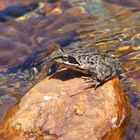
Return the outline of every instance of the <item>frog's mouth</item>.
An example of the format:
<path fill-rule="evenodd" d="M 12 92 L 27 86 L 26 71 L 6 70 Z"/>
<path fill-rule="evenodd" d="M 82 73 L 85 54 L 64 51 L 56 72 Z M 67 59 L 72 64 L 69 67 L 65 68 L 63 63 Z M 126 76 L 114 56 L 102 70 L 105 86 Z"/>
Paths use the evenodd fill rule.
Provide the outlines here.
<path fill-rule="evenodd" d="M 90 71 L 87 69 L 85 69 L 79 66 L 81 65 L 76 61 L 77 60 L 72 57 L 70 57 L 66 60 L 65 58 L 65 61 L 61 58 L 54 59 L 53 61 L 57 64 L 63 67 L 65 67 L 69 69 L 78 71 L 85 74 L 90 74 Z"/>

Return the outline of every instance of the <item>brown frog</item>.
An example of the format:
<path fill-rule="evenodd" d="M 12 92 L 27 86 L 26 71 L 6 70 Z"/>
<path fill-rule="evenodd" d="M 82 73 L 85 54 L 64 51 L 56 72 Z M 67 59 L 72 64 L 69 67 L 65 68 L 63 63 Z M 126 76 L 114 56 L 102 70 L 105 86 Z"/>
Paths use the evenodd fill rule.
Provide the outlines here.
<path fill-rule="evenodd" d="M 116 72 L 118 67 L 118 62 L 116 58 L 112 55 L 107 53 L 103 53 L 98 51 L 94 49 L 88 49 L 84 48 L 86 49 L 77 49 L 79 50 L 73 49 L 69 50 L 59 49 L 50 55 L 52 61 L 60 66 L 68 68 L 73 70 L 80 71 L 81 73 L 90 75 L 94 82 L 95 86 L 96 87 L 97 87 L 106 81 L 116 76 Z"/>

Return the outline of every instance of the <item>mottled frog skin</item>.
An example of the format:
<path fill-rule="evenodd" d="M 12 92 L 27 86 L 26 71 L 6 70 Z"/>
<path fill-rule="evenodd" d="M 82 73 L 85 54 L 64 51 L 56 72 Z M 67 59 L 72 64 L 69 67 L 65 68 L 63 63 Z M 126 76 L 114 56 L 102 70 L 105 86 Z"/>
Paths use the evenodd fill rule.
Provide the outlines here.
<path fill-rule="evenodd" d="M 91 77 L 94 81 L 96 87 L 108 80 L 111 79 L 116 76 L 116 72 L 118 67 L 118 62 L 116 58 L 112 55 L 107 53 L 103 53 L 98 51 L 94 49 L 88 49 L 84 48 L 86 49 L 81 49 L 75 50 L 77 49 L 68 50 L 60 49 L 54 52 L 51 56 L 51 58 L 53 62 L 58 64 L 63 67 L 66 67 L 70 69 L 79 71 L 82 73 L 91 75 Z"/>

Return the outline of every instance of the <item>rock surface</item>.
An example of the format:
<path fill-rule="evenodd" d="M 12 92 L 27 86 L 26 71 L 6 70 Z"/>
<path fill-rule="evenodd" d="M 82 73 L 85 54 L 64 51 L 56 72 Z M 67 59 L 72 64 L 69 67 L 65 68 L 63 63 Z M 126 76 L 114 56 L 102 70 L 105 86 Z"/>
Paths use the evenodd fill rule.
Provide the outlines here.
<path fill-rule="evenodd" d="M 128 140 L 139 140 L 140 138 L 140 122 L 139 124 L 140 116 L 140 111 L 137 109 L 132 107 L 131 112 L 132 115 L 131 116 L 130 120 L 127 130 L 126 134 L 127 132 L 127 135 L 125 139 Z"/>
<path fill-rule="evenodd" d="M 119 80 L 115 78 L 107 82 L 95 90 L 91 85 L 91 83 L 86 82 L 81 76 L 81 74 L 77 72 L 64 69 L 56 73 L 50 77 L 42 81 L 34 87 L 24 96 L 19 105 L 18 111 L 11 117 L 1 124 L 0 129 L 0 138 L 19 140 L 34 139 L 41 140 L 39 139 L 52 140 L 90 140 L 97 140 L 102 138 L 105 140 L 110 140 L 110 138 L 114 140 L 122 140 L 128 120 L 129 116 L 129 109 L 125 99 L 123 91 L 120 87 Z"/>
<path fill-rule="evenodd" d="M 10 107 L 15 105 L 18 101 L 16 98 L 6 95 L 5 96 L 1 96 L 0 99 L 0 121 L 5 117 L 6 113 L 6 112 Z"/>
<path fill-rule="evenodd" d="M 103 0 L 114 4 L 130 7 L 135 7 L 139 8 L 140 6 L 140 1 L 138 0 Z"/>
<path fill-rule="evenodd" d="M 26 6 L 39 1 L 40 0 L 26 0 L 22 1 L 16 0 L 0 0 L 0 10 L 3 10 L 11 6 Z"/>

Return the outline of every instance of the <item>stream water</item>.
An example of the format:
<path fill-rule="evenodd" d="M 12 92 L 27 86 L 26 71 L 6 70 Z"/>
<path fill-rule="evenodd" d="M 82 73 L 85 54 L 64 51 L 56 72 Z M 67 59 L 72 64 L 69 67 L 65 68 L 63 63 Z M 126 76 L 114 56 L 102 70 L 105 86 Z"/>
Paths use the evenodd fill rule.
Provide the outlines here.
<path fill-rule="evenodd" d="M 132 115 L 126 135 L 126 140 L 138 140 L 140 137 L 140 90 L 140 18 L 140 9 L 136 3 L 138 1 L 129 1 L 124 4 L 120 2 L 116 3 L 107 2 L 100 0 L 73 0 L 69 1 L 50 2 L 43 10 L 36 9 L 42 4 L 38 3 L 23 8 L 18 6 L 15 10 L 8 8 L 0 11 L 0 83 L 0 119 L 3 120 L 8 109 L 20 101 L 23 95 L 35 84 L 40 80 L 33 77 L 29 77 L 29 71 L 33 68 L 41 69 L 40 66 L 39 61 L 53 51 L 53 46 L 68 47 L 94 47 L 102 51 L 113 53 L 121 62 L 121 66 L 123 69 L 121 75 L 121 80 L 122 86 L 128 98 L 128 102 L 132 109 Z M 13 13 L 20 13 L 10 15 L 5 11 L 10 9 Z"/>

